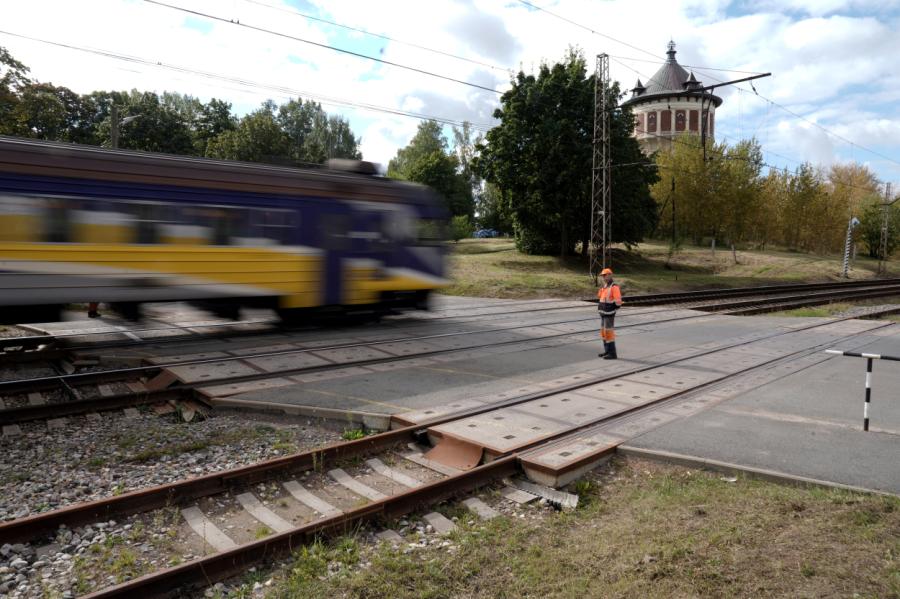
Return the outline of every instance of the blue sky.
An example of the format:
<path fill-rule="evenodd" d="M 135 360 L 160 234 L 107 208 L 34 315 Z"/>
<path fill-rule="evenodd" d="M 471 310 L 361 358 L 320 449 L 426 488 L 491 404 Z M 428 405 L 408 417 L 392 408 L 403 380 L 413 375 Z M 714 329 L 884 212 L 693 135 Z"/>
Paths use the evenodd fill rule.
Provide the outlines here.
<path fill-rule="evenodd" d="M 754 136 L 762 143 L 767 163 L 792 169 L 805 160 L 824 167 L 851 160 L 869 165 L 881 179 L 900 185 L 900 76 L 895 67 L 900 50 L 900 3 L 896 0 L 532 0 L 537 5 L 594 30 L 596 34 L 513 0 L 390 0 L 378 3 L 361 0 L 165 0 L 170 4 L 484 85 L 501 92 L 508 87 L 509 68 L 529 70 L 562 57 L 570 45 L 580 47 L 589 58 L 603 51 L 613 56 L 610 74 L 628 90 L 639 75 L 645 80 L 658 69 L 670 37 L 677 42 L 679 63 L 704 67 L 773 73 L 772 77 L 754 83 L 759 96 L 746 85 L 721 91 L 725 101 L 717 114 L 717 138 L 731 142 Z M 331 100 L 359 103 L 490 126 L 499 94 L 342 54 L 295 41 L 137 0 L 91 0 L 93 17 L 85 20 L 83 4 L 64 0 L 38 0 L 8 5 L 1 30 L 238 78 L 252 85 L 199 77 L 167 69 L 80 53 L 0 34 L 0 43 L 31 68 L 34 77 L 83 92 L 109 88 L 166 90 L 227 99 L 240 114 L 253 109 L 268 97 L 280 102 L 298 93 L 322 99 L 327 111 L 345 115 L 361 139 L 365 158 L 385 164 L 414 134 L 418 119 L 351 107 Z M 462 60 L 304 18 L 299 12 L 468 59 Z M 705 82 L 742 76 L 738 73 L 697 68 L 697 77 Z"/>

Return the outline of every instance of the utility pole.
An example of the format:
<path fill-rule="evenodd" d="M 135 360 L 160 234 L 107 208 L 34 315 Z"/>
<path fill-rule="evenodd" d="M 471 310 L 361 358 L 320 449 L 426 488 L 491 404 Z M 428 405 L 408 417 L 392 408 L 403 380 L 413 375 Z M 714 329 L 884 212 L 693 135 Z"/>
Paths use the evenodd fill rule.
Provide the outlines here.
<path fill-rule="evenodd" d="M 110 134 L 111 148 L 115 149 L 118 148 L 119 136 L 119 125 L 118 108 L 114 103 L 111 107 L 110 112 L 111 125 Z"/>
<path fill-rule="evenodd" d="M 676 242 L 677 238 L 676 233 L 676 209 L 675 186 L 675 176 L 673 171 L 671 186 L 672 212 L 672 232 L 671 251 L 674 252 L 676 247 Z"/>
<path fill-rule="evenodd" d="M 610 265 L 610 255 L 609 246 L 612 242 L 611 229 L 611 179 L 610 108 L 611 100 L 609 90 L 609 56 L 605 53 L 597 56 L 595 76 L 593 147 L 590 258 L 589 272 L 595 285 L 597 285 L 600 271 Z"/>
<path fill-rule="evenodd" d="M 140 114 L 136 115 L 128 116 L 120 120 L 117 105 L 112 105 L 110 108 L 110 120 L 111 124 L 110 129 L 110 136 L 111 148 L 117 149 L 119 145 L 120 127 L 134 121 L 140 117 Z"/>

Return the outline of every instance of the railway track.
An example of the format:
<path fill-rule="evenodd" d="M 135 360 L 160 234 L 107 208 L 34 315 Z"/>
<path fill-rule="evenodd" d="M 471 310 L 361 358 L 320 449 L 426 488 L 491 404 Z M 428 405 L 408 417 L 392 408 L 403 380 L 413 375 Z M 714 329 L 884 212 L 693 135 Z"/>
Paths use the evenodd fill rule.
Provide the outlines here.
<path fill-rule="evenodd" d="M 187 323 L 160 327 L 125 328 L 126 322 L 117 331 L 107 328 L 65 333 L 56 335 L 42 334 L 0 339 L 0 351 L 16 360 L 16 354 L 28 356 L 25 360 L 42 359 L 57 359 L 76 351 L 125 348 L 139 346 L 237 338 L 268 333 L 280 334 L 280 329 L 266 330 L 267 326 L 278 327 L 278 323 L 265 319 L 240 321 Z M 858 299 L 896 295 L 900 279 L 780 285 L 651 294 L 625 296 L 628 306 L 654 306 L 690 303 L 698 309 L 739 314 L 754 314 L 824 303 L 836 299 Z M 578 309 L 577 305 L 559 306 L 567 302 L 542 299 L 514 303 L 502 301 L 458 307 L 438 307 L 420 318 L 427 322 L 445 319 L 478 319 L 543 311 Z M 66 340 L 97 336 L 107 337 L 112 335 L 131 336 L 125 340 L 109 341 L 78 345 L 66 346 Z M 760 310 L 738 310 L 738 305 L 727 299 L 766 296 L 752 304 L 760 306 Z M 776 298 L 791 293 L 800 293 L 795 301 L 775 302 Z M 817 304 L 800 292 L 816 292 Z M 155 335 L 149 339 L 137 335 L 149 333 Z M 249 327 L 265 327 L 260 329 L 245 330 Z M 185 335 L 171 334 L 183 330 Z M 217 329 L 225 329 L 221 332 L 210 332 Z M 877 293 L 880 288 L 885 294 Z"/>
<path fill-rule="evenodd" d="M 171 401 L 205 401 L 210 395 L 205 389 L 229 384 L 238 386 L 276 378 L 306 375 L 355 366 L 368 366 L 410 360 L 408 355 L 385 354 L 378 348 L 413 343 L 426 343 L 473 335 L 498 335 L 532 327 L 586 323 L 585 329 L 529 339 L 494 339 L 481 345 L 453 344 L 449 347 L 416 351 L 417 359 L 499 346 L 553 339 L 593 331 L 596 319 L 592 315 L 585 318 L 556 320 L 488 329 L 456 331 L 314 347 L 292 348 L 279 351 L 243 352 L 231 356 L 198 354 L 155 361 L 149 365 L 65 374 L 0 382 L 0 395 L 31 393 L 51 389 L 60 389 L 72 400 L 64 403 L 47 403 L 0 409 L 0 424 L 7 425 L 37 419 L 50 418 Z M 690 299 L 690 304 L 682 307 L 655 310 L 657 314 L 689 308 L 705 312 L 716 312 L 733 315 L 761 313 L 826 303 L 837 300 L 882 297 L 900 294 L 900 279 L 872 282 L 851 282 L 837 287 L 827 284 L 777 286 L 760 289 L 771 290 L 767 298 L 740 299 L 746 294 L 759 290 L 744 289 L 637 297 L 639 303 L 648 299 L 653 306 L 656 300 L 672 301 L 674 296 Z M 502 306 L 488 306 L 492 311 L 454 320 L 455 323 L 469 323 L 536 312 L 562 311 L 585 308 L 578 303 L 538 301 L 539 309 L 507 310 Z M 120 393 L 97 393 L 96 388 L 88 390 L 86 399 L 78 389 L 129 380 L 136 390 Z M 316 352 L 356 352 L 364 354 L 351 360 L 343 359 L 335 363 L 319 359 Z M 188 369 L 218 368 L 206 381 L 191 377 Z M 173 370 L 177 373 L 164 385 L 153 381 L 158 374 Z M 270 362 L 280 360 L 295 364 L 259 367 L 254 361 Z M 139 376 L 151 382 L 148 389 L 136 383 Z M 709 293 L 726 293 L 730 298 L 708 298 Z M 672 319 L 662 318 L 653 322 L 665 322 Z M 693 317 L 681 315 L 674 320 Z M 623 321 L 622 327 L 632 326 Z M 229 370 L 228 363 L 236 365 Z"/>
<path fill-rule="evenodd" d="M 58 353 L 89 350 L 127 348 L 136 346 L 178 343 L 189 341 L 210 341 L 268 334 L 275 336 L 281 335 L 283 331 L 321 330 L 309 326 L 283 328 L 281 324 L 271 318 L 239 321 L 202 321 L 164 326 L 128 326 L 132 323 L 123 322 L 107 327 L 54 334 L 39 334 L 27 336 L 0 338 L 0 351 L 13 355 L 42 348 L 44 355 L 58 348 Z M 505 304 L 493 304 L 470 306 L 463 308 L 438 308 L 419 317 L 405 316 L 410 320 L 430 323 L 441 320 L 474 321 L 488 317 L 513 315 L 536 312 L 565 310 L 582 307 L 570 301 L 550 300 L 535 300 L 530 302 L 515 302 L 511 307 Z M 66 341 L 93 336 L 99 337 L 124 336 L 123 340 L 103 341 L 80 345 L 67 345 Z M 350 319 L 345 322 L 339 320 L 328 327 L 337 329 L 358 326 L 357 320 Z M 140 337 L 139 334 L 152 334 L 148 337 Z M 220 332 L 211 332 L 217 329 L 225 329 Z"/>
<path fill-rule="evenodd" d="M 367 342 L 249 353 L 224 357 L 187 356 L 165 360 L 153 365 L 80 373 L 62 374 L 0 382 L 0 395 L 18 395 L 62 388 L 73 400 L 62 403 L 45 403 L 0 409 L 0 425 L 9 425 L 38 419 L 51 418 L 165 402 L 193 400 L 204 402 L 216 393 L 226 393 L 223 388 L 276 379 L 281 383 L 285 378 L 357 367 L 406 362 L 412 365 L 421 360 L 495 348 L 539 348 L 541 344 L 586 334 L 593 336 L 596 329 L 596 315 L 589 317 L 541 322 L 486 330 L 482 329 Z M 677 321 L 706 316 L 702 313 L 673 315 L 664 310 L 665 318 L 652 318 L 659 311 L 648 311 L 631 315 L 637 322 L 623 322 L 620 328 Z M 80 390 L 87 388 L 93 393 L 93 387 L 127 380 L 138 389 L 126 393 L 110 394 L 97 393 L 98 397 L 84 398 Z M 555 326 L 573 326 L 577 329 L 529 337 L 510 335 L 520 330 Z M 465 337 L 488 337 L 487 342 L 471 343 Z M 447 348 L 434 345 L 437 341 L 449 342 Z M 214 368 L 212 375 L 201 371 L 205 368 Z M 390 348 L 389 353 L 378 348 Z"/>
<path fill-rule="evenodd" d="M 696 301 L 700 300 L 788 293 L 802 291 L 829 290 L 847 290 L 862 287 L 888 287 L 900 284 L 900 279 L 879 279 L 858 281 L 791 284 L 736 288 L 703 290 L 639 295 L 629 296 L 624 299 L 631 305 L 655 305 Z"/>
<path fill-rule="evenodd" d="M 856 335 L 836 330 L 835 323 L 814 323 L 791 332 L 763 333 L 720 341 L 716 346 L 698 351 L 677 351 L 651 365 L 641 364 L 613 374 L 566 377 L 548 388 L 518 394 L 494 403 L 439 414 L 388 432 L 334 446 L 58 510 L 0 524 L 0 544 L 34 540 L 57 530 L 61 524 L 70 527 L 177 506 L 190 527 L 216 548 L 216 553 L 95 592 L 91 597 L 168 596 L 181 591 L 199 588 L 240 573 L 260 561 L 287 553 L 317 537 L 344 532 L 369 521 L 385 522 L 429 505 L 469 493 L 476 488 L 515 474 L 540 469 L 540 457 L 549 445 L 557 447 L 575 438 L 583 445 L 621 422 L 654 414 L 747 374 L 774 372 L 813 356 L 822 360 L 820 350 Z M 724 351 L 744 359 L 728 359 L 731 370 L 702 377 L 654 396 L 646 395 L 599 416 L 587 415 L 530 438 L 523 438 L 506 449 L 483 449 L 488 461 L 480 466 L 481 455 L 455 471 L 425 456 L 407 451 L 410 444 L 438 438 L 437 450 L 451 439 L 446 431 L 479 418 L 500 419 L 509 411 L 567 401 L 575 392 L 588 395 L 602 383 L 605 390 L 628 378 L 650 377 L 666 368 L 683 369 Z M 275 531 L 262 539 L 236 543 L 214 521 L 209 507 L 217 503 L 229 505 L 220 521 L 227 522 L 231 514 L 248 512 Z M 274 507 L 265 508 L 249 491 L 250 485 L 275 482 L 283 488 L 279 495 L 307 511 L 301 523 L 291 521 L 285 510 L 273 516 Z M 753 344 L 763 347 L 778 337 L 819 329 L 805 345 L 787 354 L 761 357 Z M 597 445 L 566 467 L 569 474 L 614 452 L 617 441 Z M 406 464 L 405 473 L 393 467 L 382 468 L 389 462 Z M 349 492 L 357 499 L 341 503 L 337 498 Z M 823 341 L 820 334 L 831 327 L 832 338 Z M 352 465 L 365 458 L 370 469 Z M 302 483 L 296 477 L 303 472 L 309 473 Z M 870 325 L 866 330 L 892 325 Z M 213 501 L 209 499 L 227 495 L 227 499 Z"/>

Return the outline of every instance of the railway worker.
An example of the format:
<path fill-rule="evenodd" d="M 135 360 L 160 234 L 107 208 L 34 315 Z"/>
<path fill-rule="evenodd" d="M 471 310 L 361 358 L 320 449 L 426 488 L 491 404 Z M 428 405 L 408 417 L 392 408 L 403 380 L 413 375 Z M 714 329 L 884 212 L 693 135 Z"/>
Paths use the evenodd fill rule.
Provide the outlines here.
<path fill-rule="evenodd" d="M 614 319 L 616 312 L 623 302 L 620 287 L 613 281 L 611 269 L 605 268 L 600 272 L 604 282 L 598 292 L 598 309 L 601 320 L 600 335 L 604 345 L 604 351 L 597 356 L 605 359 L 617 359 L 615 340 Z"/>

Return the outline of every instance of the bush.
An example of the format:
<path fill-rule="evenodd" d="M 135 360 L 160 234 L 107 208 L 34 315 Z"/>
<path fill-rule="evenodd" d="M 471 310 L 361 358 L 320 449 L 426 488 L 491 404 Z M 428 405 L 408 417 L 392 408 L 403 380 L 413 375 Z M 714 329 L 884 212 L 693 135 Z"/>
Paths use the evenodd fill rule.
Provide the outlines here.
<path fill-rule="evenodd" d="M 451 238 L 456 242 L 462 239 L 470 237 L 474 231 L 474 226 L 471 222 L 468 215 L 460 215 L 452 218 L 450 230 Z"/>
<path fill-rule="evenodd" d="M 519 251 L 527 255 L 559 255 L 559 241 L 547 235 L 543 235 L 539 232 L 533 232 L 519 226 L 516 230 L 515 239 L 516 247 Z"/>

